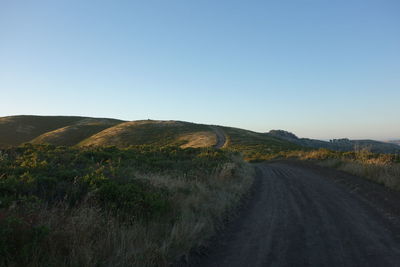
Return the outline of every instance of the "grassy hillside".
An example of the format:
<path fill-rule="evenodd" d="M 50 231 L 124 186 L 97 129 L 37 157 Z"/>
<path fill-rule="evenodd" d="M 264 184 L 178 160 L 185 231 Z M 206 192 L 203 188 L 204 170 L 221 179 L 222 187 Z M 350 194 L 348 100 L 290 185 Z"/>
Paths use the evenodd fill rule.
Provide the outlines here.
<path fill-rule="evenodd" d="M 213 126 L 177 121 L 155 121 L 147 120 L 145 121 L 136 121 L 123 123 L 107 129 L 83 141 L 78 145 L 85 146 L 106 146 L 108 145 L 120 147 L 126 147 L 130 145 L 139 145 L 146 144 L 162 146 L 169 145 L 178 145 L 183 148 L 188 147 L 209 147 L 215 145 L 217 141 L 214 129 L 217 126 Z M 227 143 L 223 148 L 234 151 L 243 152 L 247 159 L 258 158 L 260 154 L 267 154 L 289 150 L 298 149 L 301 147 L 287 141 L 267 135 L 246 130 L 228 127 L 218 127 L 225 135 Z"/>
<path fill-rule="evenodd" d="M 47 132 L 37 137 L 31 141 L 31 143 L 40 144 L 50 144 L 60 146 L 73 146 L 95 134 L 100 132 L 106 129 L 116 125 L 123 121 L 108 119 L 92 119 L 90 118 L 79 121 L 75 124 L 60 128 L 53 131 Z"/>
<path fill-rule="evenodd" d="M 264 134 L 236 128 L 227 127 L 223 127 L 223 129 L 226 134 L 228 141 L 227 148 L 236 151 L 242 152 L 247 160 L 254 160 L 261 159 L 267 154 L 275 153 L 281 151 L 285 151 L 299 149 L 302 147 L 288 141 Z"/>
<path fill-rule="evenodd" d="M 292 144 L 291 142 L 264 134 L 241 129 L 192 123 L 179 121 L 165 121 L 145 120 L 124 122 L 119 120 L 81 117 L 21 116 L 0 118 L 0 147 L 16 146 L 26 142 L 37 144 L 50 144 L 60 146 L 78 146 L 83 147 L 92 146 L 96 147 L 111 146 L 122 148 L 139 145 L 151 145 L 163 147 L 168 145 L 179 146 L 183 148 L 211 147 L 216 146 L 231 150 L 243 152 L 247 159 L 254 159 L 266 154 L 284 150 L 299 149 L 300 146 Z"/>
<path fill-rule="evenodd" d="M 86 118 L 82 117 L 60 116 L 31 116 L 24 115 L 20 116 L 16 116 L 4 117 L 0 118 L 0 147 L 4 147 L 15 146 L 19 145 L 25 142 L 28 142 L 42 134 L 51 131 L 76 123 L 81 120 Z"/>
<path fill-rule="evenodd" d="M 108 146 L 125 147 L 133 145 L 145 145 L 143 144 L 160 146 L 171 145 L 184 145 L 191 142 L 195 147 L 204 146 L 211 146 L 215 144 L 215 134 L 208 125 L 204 125 L 177 121 L 163 121 L 144 120 L 140 121 L 136 121 L 126 122 L 107 129 L 98 133 L 83 141 L 78 145 L 83 146 Z M 197 139 L 203 139 L 201 141 Z"/>

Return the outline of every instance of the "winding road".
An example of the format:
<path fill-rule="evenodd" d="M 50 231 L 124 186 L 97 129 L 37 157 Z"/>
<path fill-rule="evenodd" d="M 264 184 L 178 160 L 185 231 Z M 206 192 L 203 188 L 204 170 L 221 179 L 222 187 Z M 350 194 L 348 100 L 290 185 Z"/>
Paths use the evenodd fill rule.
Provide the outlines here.
<path fill-rule="evenodd" d="M 237 219 L 230 223 L 207 250 L 198 259 L 193 259 L 188 266 L 216 266 L 220 267 L 271 266 L 400 266 L 400 247 L 398 227 L 388 219 L 384 211 L 371 204 L 368 199 L 363 198 L 359 193 L 336 181 L 341 174 L 337 171 L 333 170 L 323 173 L 317 171 L 311 167 L 293 164 L 289 162 L 268 163 L 256 164 L 257 176 L 253 188 L 253 192 L 247 203 L 240 213 Z"/>

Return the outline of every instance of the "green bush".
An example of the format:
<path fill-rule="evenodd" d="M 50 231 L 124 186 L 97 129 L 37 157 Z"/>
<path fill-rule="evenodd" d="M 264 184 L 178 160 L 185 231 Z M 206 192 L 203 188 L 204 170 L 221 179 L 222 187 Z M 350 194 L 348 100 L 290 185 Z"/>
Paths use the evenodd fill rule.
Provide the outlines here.
<path fill-rule="evenodd" d="M 103 207 L 125 218 L 130 218 L 130 220 L 134 220 L 138 218 L 143 219 L 147 219 L 167 212 L 169 208 L 169 204 L 167 198 L 167 192 L 159 189 L 155 189 L 148 185 L 141 183 L 118 184 L 114 182 L 108 181 L 99 187 L 98 191 L 96 193 L 96 197 L 100 202 Z"/>
<path fill-rule="evenodd" d="M 0 262 L 2 266 L 7 266 L 9 262 L 17 263 L 18 266 L 24 266 L 28 265 L 33 255 L 39 256 L 35 253 L 41 249 L 38 248 L 42 245 L 50 231 L 46 226 L 35 225 L 28 221 L 16 216 L 8 216 L 4 214 L 1 214 L 0 223 L 0 256 L 1 260 Z"/>
<path fill-rule="evenodd" d="M 240 197 L 250 185 L 251 177 L 250 172 L 232 152 L 214 149 L 182 149 L 178 147 L 136 146 L 125 149 L 118 149 L 114 147 L 78 148 L 28 144 L 20 147 L 1 150 L 0 157 L 0 266 L 165 266 L 171 261 L 199 245 L 215 231 L 216 226 L 233 204 L 238 203 Z"/>
<path fill-rule="evenodd" d="M 114 147 L 92 148 L 73 148 L 26 144 L 26 145 L 1 151 L 0 170 L 0 207 L 6 208 L 15 202 L 31 197 L 35 197 L 49 204 L 65 201 L 72 206 L 78 205 L 94 192 L 104 207 L 111 209 L 113 205 L 117 205 L 117 209 L 125 214 L 131 213 L 137 216 L 149 216 L 167 209 L 165 193 L 162 189 L 157 191 L 151 185 L 140 182 L 135 178 L 135 173 L 160 173 L 188 177 L 195 177 L 206 172 L 210 173 L 219 166 L 230 160 L 228 152 L 214 149 L 183 149 L 172 146 L 161 147 L 147 146 L 136 146 L 125 149 L 119 149 Z"/>

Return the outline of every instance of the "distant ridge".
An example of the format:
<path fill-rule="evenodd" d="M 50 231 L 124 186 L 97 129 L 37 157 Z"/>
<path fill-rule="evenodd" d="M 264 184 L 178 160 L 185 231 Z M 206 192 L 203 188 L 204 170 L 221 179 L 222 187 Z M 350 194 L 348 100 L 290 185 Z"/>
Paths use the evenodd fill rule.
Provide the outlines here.
<path fill-rule="evenodd" d="M 391 141 L 387 141 L 387 143 L 395 144 L 400 146 L 400 140 L 389 140 Z"/>
<path fill-rule="evenodd" d="M 282 130 L 272 130 L 265 134 L 272 136 L 278 137 L 297 144 L 303 146 L 313 148 L 325 148 L 333 150 L 344 151 L 352 151 L 356 149 L 361 149 L 365 148 L 375 153 L 400 153 L 400 146 L 396 144 L 396 140 L 392 143 L 387 142 L 383 142 L 372 140 L 351 140 L 346 138 L 340 139 L 333 139 L 329 141 L 324 141 L 312 139 L 304 138 L 299 138 L 295 135 L 293 133 Z"/>

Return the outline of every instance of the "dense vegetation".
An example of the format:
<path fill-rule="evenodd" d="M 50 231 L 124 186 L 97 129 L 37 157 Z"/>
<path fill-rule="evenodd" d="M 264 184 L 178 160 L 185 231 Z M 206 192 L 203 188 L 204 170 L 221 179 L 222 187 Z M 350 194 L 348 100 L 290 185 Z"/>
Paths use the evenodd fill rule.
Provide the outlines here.
<path fill-rule="evenodd" d="M 188 253 L 191 248 L 200 246 L 217 228 L 219 223 L 226 214 L 239 200 L 251 184 L 251 177 L 245 163 L 241 161 L 237 154 L 225 151 L 210 149 L 182 149 L 175 147 L 136 146 L 125 149 L 118 149 L 114 147 L 92 148 L 71 148 L 28 144 L 21 147 L 0 150 L 0 265 L 19 266 L 106 266 L 110 265 L 127 266 L 166 265 L 172 261 Z"/>

